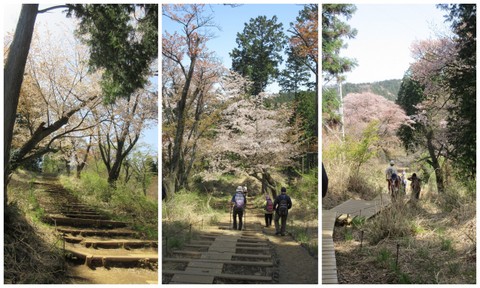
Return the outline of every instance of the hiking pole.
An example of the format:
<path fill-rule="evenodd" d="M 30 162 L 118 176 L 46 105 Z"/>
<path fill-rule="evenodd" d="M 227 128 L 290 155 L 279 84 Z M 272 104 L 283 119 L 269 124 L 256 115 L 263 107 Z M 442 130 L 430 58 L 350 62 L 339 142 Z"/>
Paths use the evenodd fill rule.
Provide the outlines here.
<path fill-rule="evenodd" d="M 244 221 L 243 226 L 243 230 L 246 230 L 246 214 L 247 208 L 245 204 L 244 216 L 243 214 Z"/>
<path fill-rule="evenodd" d="M 232 228 L 232 206 L 230 206 L 230 211 L 229 216 L 230 214 L 230 219 L 229 226 L 231 230 Z"/>

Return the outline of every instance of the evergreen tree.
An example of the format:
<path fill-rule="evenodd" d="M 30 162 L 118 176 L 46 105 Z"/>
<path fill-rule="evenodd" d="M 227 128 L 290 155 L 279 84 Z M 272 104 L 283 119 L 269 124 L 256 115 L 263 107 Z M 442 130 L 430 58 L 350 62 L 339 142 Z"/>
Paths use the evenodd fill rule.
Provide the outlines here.
<path fill-rule="evenodd" d="M 324 4 L 322 7 L 322 69 L 324 80 L 328 81 L 340 74 L 347 72 L 356 66 L 355 60 L 343 57 L 340 57 L 340 49 L 345 48 L 344 38 L 352 39 L 356 36 L 357 30 L 352 28 L 344 22 L 342 22 L 340 17 L 345 17 L 348 21 L 356 10 L 356 6 L 351 4 Z"/>
<path fill-rule="evenodd" d="M 158 57 L 158 4 L 133 5 L 127 4 L 114 5 L 102 4 L 77 4 L 69 6 L 68 17 L 74 15 L 81 20 L 76 34 L 90 47 L 91 55 L 89 61 L 90 66 L 95 69 L 105 69 L 102 78 L 102 84 L 105 100 L 111 102 L 117 97 L 129 97 L 136 89 L 144 87 L 152 73 L 150 65 Z M 133 22 L 131 18 L 134 13 L 137 21 Z"/>
<path fill-rule="evenodd" d="M 454 165 L 462 171 L 464 175 L 474 178 L 476 174 L 476 4 L 451 4 L 449 5 L 440 5 L 441 8 L 450 12 L 445 18 L 452 23 L 451 26 L 456 36 L 454 40 L 458 51 L 458 55 L 451 66 L 450 71 L 447 75 L 448 80 L 451 90 L 451 98 L 455 104 L 449 108 L 450 116 L 448 120 L 448 135 L 449 141 L 454 147 L 451 156 L 454 160 Z"/>
<path fill-rule="evenodd" d="M 293 92 L 296 97 L 302 85 L 309 84 L 308 82 L 310 75 L 308 68 L 303 60 L 304 59 L 299 58 L 298 55 L 293 52 L 292 49 L 288 49 L 287 54 L 288 56 L 286 64 L 286 68 L 281 72 L 279 82 L 283 92 Z"/>
<path fill-rule="evenodd" d="M 404 77 L 401 84 L 396 103 L 405 110 L 406 116 L 411 116 L 417 114 L 417 109 L 414 107 L 424 99 L 423 90 L 420 83 L 412 79 L 409 72 L 407 72 Z M 409 126 L 407 125 L 402 125 L 398 131 L 397 134 L 402 141 L 406 149 L 410 150 L 418 144 L 415 139 L 414 135 L 415 131 L 421 130 L 421 123 L 414 123 Z"/>
<path fill-rule="evenodd" d="M 242 33 L 237 33 L 237 38 L 236 40 L 238 47 L 233 49 L 230 55 L 232 58 L 232 69 L 253 82 L 250 93 L 256 95 L 264 91 L 266 87 L 272 80 L 277 78 L 279 74 L 278 66 L 283 60 L 280 54 L 286 44 L 286 40 L 281 23 L 277 23 L 277 17 L 275 16 L 268 20 L 266 16 L 260 16 L 247 22 Z"/>

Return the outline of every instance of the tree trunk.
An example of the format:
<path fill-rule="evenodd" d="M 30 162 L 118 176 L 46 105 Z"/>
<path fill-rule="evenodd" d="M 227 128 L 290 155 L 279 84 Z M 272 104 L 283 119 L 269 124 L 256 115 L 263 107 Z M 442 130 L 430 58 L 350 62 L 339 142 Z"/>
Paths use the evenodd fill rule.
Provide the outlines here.
<path fill-rule="evenodd" d="M 76 170 L 76 178 L 79 179 L 81 178 L 81 173 L 83 169 L 84 168 L 80 166 L 82 165 L 77 165 Z"/>
<path fill-rule="evenodd" d="M 174 196 L 175 190 L 175 182 L 176 182 L 174 178 L 175 176 L 172 174 L 167 175 L 162 181 L 162 189 L 165 189 L 166 191 L 167 197 L 165 198 L 170 199 Z"/>
<path fill-rule="evenodd" d="M 179 185 L 178 181 L 180 176 L 181 170 L 181 161 L 183 161 L 181 155 L 183 148 L 183 142 L 186 118 L 185 114 L 186 102 L 190 86 L 194 71 L 196 61 L 196 57 L 192 57 L 190 63 L 188 74 L 186 76 L 186 81 L 184 86 L 182 90 L 181 98 L 178 102 L 177 109 L 177 128 L 175 136 L 173 150 L 172 161 L 170 169 L 171 179 L 175 181 L 174 191 L 179 190 Z"/>
<path fill-rule="evenodd" d="M 273 198 L 276 198 L 277 197 L 276 188 L 277 183 L 276 182 L 270 174 L 267 169 L 262 169 L 262 178 L 265 178 L 267 185 L 267 186 L 270 190 L 271 194 L 272 194 Z"/>
<path fill-rule="evenodd" d="M 117 147 L 115 159 L 113 164 L 109 170 L 108 172 L 109 176 L 108 177 L 108 183 L 109 183 L 113 186 L 115 185 L 114 184 L 118 179 L 120 175 L 121 167 L 124 160 L 133 148 L 138 140 L 140 135 L 135 135 L 135 139 L 131 142 L 125 150 L 123 149 L 125 144 L 126 134 L 126 132 L 123 139 L 124 140 L 118 140 L 117 143 Z"/>
<path fill-rule="evenodd" d="M 439 163 L 438 158 L 435 152 L 435 148 L 433 144 L 433 131 L 429 131 L 426 136 L 427 138 L 427 149 L 428 149 L 431 160 L 429 163 L 431 165 L 435 172 L 437 188 L 439 193 L 443 193 L 445 190 L 442 170 Z"/>
<path fill-rule="evenodd" d="M 69 160 L 65 160 L 65 166 L 67 174 L 67 176 L 70 176 L 71 174 L 71 167 L 70 162 Z"/>
<path fill-rule="evenodd" d="M 125 184 L 129 182 L 130 179 L 132 174 L 130 170 L 130 166 L 131 167 L 128 162 L 129 161 L 125 162 L 124 167 L 125 174 L 124 181 Z"/>
<path fill-rule="evenodd" d="M 88 158 L 89 152 L 92 146 L 91 142 L 92 140 L 92 136 L 90 136 L 89 139 L 89 143 L 86 150 L 85 154 L 80 164 L 77 160 L 77 164 L 78 162 L 76 169 L 76 176 L 79 180 L 80 179 L 82 170 L 83 170 L 86 165 Z M 76 157 L 77 157 L 76 153 L 75 156 Z"/>
<path fill-rule="evenodd" d="M 13 130 L 17 112 L 17 109 L 22 82 L 34 28 L 36 18 L 38 10 L 38 4 L 23 4 L 13 40 L 4 66 L 4 209 L 8 203 L 7 189 L 10 173 L 10 153 L 13 134 Z"/>
<path fill-rule="evenodd" d="M 262 169 L 261 174 L 261 176 L 257 175 L 257 172 L 256 172 L 249 174 L 251 176 L 255 178 L 261 182 L 262 186 L 262 194 L 268 194 L 270 189 L 273 198 L 277 198 L 276 187 L 276 182 L 266 169 Z"/>

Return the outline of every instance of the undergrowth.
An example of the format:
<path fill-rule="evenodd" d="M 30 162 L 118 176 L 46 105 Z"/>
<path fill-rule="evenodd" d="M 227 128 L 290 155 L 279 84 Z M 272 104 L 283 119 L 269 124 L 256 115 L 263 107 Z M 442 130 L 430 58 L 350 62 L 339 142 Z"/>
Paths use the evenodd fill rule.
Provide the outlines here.
<path fill-rule="evenodd" d="M 141 232 L 145 238 L 152 239 L 158 239 L 158 203 L 144 196 L 141 185 L 132 181 L 126 184 L 119 180 L 114 187 L 109 185 L 105 177 L 93 171 L 85 171 L 82 175 L 80 179 L 74 177 L 60 176 L 60 183 L 68 190 L 86 204 L 99 208 L 107 212 L 112 219 L 132 223 L 134 229 Z"/>
<path fill-rule="evenodd" d="M 35 174 L 19 170 L 13 175 L 8 187 L 9 199 L 9 203 L 4 213 L 4 284 L 56 284 L 67 283 L 68 279 L 65 276 L 64 256 L 62 251 L 58 248 L 60 240 L 54 237 L 48 229 L 46 224 L 39 221 L 44 212 L 40 207 L 38 202 L 36 190 L 34 188 Z"/>
<path fill-rule="evenodd" d="M 162 206 L 162 237 L 167 245 L 166 249 L 168 253 L 173 249 L 180 248 L 193 237 L 197 233 L 202 230 L 204 226 L 209 225 L 217 224 L 221 216 L 226 213 L 222 210 L 217 210 L 213 208 L 214 199 L 211 195 L 200 193 L 197 191 L 192 191 L 182 190 L 173 197 L 164 202 Z"/>
<path fill-rule="evenodd" d="M 335 248 L 341 251 L 351 251 L 337 254 L 337 264 L 339 271 L 339 275 L 349 274 L 350 266 L 350 259 L 354 258 L 365 264 L 355 266 L 360 268 L 359 273 L 373 273 L 371 278 L 365 282 L 360 279 L 350 278 L 348 283 L 391 283 L 408 284 L 412 283 L 421 284 L 433 283 L 438 284 L 459 284 L 476 283 L 476 231 L 475 204 L 469 193 L 463 193 L 460 188 L 456 193 L 456 201 L 462 203 L 459 207 L 456 203 L 451 210 L 445 203 L 451 203 L 452 195 L 438 195 L 433 203 L 429 200 L 411 201 L 407 203 L 399 202 L 386 209 L 372 218 L 365 221 L 354 220 L 350 229 L 337 227 Z M 361 231 L 364 231 L 363 248 L 360 248 Z M 397 261 L 397 248 L 399 252 Z"/>
<path fill-rule="evenodd" d="M 301 174 L 291 186 L 287 187 L 287 194 L 292 198 L 292 208 L 289 212 L 287 230 L 293 237 L 297 241 L 306 248 L 309 253 L 314 256 L 318 256 L 318 169 L 312 169 L 307 173 Z"/>

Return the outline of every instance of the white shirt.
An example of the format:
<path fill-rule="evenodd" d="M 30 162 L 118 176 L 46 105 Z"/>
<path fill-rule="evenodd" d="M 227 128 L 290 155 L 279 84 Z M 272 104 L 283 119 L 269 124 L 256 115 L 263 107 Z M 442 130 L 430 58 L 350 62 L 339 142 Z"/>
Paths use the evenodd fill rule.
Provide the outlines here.
<path fill-rule="evenodd" d="M 387 180 L 390 180 L 392 175 L 393 174 L 397 174 L 397 171 L 395 167 L 391 166 L 389 166 L 386 170 L 385 172 Z"/>

